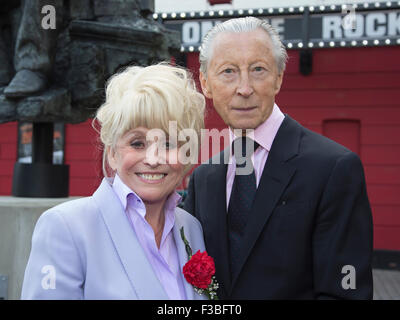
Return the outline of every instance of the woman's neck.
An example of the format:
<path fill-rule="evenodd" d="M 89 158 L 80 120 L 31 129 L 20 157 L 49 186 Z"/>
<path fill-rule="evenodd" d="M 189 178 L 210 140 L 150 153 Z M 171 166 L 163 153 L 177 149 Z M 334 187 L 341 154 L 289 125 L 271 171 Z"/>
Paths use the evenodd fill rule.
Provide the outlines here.
<path fill-rule="evenodd" d="M 156 243 L 158 248 L 160 248 L 160 245 L 163 231 L 165 222 L 165 215 L 164 211 L 165 201 L 158 203 L 145 203 L 146 211 L 145 219 L 149 223 L 153 230 L 155 237 Z"/>

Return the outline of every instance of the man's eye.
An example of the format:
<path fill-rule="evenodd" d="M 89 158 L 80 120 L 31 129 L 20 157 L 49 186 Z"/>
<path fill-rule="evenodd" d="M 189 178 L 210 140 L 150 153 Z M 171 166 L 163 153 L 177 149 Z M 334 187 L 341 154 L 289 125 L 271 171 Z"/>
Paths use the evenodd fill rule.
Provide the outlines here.
<path fill-rule="evenodd" d="M 254 68 L 254 71 L 259 72 L 263 71 L 265 69 L 262 67 L 258 66 Z"/>
<path fill-rule="evenodd" d="M 228 68 L 224 70 L 224 73 L 229 74 L 231 74 L 235 71 L 233 69 L 229 68 Z"/>
<path fill-rule="evenodd" d="M 176 144 L 170 141 L 167 141 L 163 143 L 163 147 L 168 150 L 176 148 Z"/>

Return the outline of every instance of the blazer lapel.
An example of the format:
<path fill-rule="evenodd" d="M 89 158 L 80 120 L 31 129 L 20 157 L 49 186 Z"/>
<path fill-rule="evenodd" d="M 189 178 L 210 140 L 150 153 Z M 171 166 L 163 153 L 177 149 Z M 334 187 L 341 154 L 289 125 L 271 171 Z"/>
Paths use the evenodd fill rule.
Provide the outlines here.
<path fill-rule="evenodd" d="M 138 298 L 147 300 L 160 299 L 164 300 L 169 299 L 166 293 L 154 272 L 139 242 L 127 216 L 123 209 L 122 205 L 105 178 L 93 196 L 98 206 L 122 264 L 134 290 Z"/>
<path fill-rule="evenodd" d="M 185 264 L 186 264 L 188 260 L 188 256 L 182 239 L 180 235 L 180 230 L 182 226 L 185 227 L 185 226 L 181 220 L 178 215 L 175 215 L 175 224 L 173 228 L 173 232 L 174 238 L 176 245 L 179 259 L 180 271 L 182 275 L 184 287 L 186 294 L 187 300 L 197 300 L 204 299 L 204 297 L 200 295 L 195 292 L 193 286 L 187 282 L 183 275 L 183 268 Z M 193 243 L 191 240 L 191 236 L 186 231 L 185 235 L 189 243 Z M 187 230 L 187 228 L 184 229 Z M 192 248 L 194 251 L 193 247 Z"/>
<path fill-rule="evenodd" d="M 262 174 L 255 198 L 249 221 L 247 225 L 242 249 L 239 254 L 240 267 L 238 273 L 233 275 L 231 291 L 256 241 L 264 227 L 268 221 L 282 194 L 289 183 L 296 170 L 289 162 L 290 159 L 297 155 L 301 136 L 300 128 L 295 121 L 286 115 L 285 119 L 282 124 L 275 138 Z"/>

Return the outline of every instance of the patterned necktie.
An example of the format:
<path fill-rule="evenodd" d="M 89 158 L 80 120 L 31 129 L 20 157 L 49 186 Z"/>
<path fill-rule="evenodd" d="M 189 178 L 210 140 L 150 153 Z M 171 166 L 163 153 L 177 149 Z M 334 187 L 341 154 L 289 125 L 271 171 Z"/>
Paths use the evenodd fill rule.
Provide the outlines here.
<path fill-rule="evenodd" d="M 250 212 L 256 191 L 256 180 L 251 158 L 252 154 L 258 146 L 258 143 L 247 137 L 241 137 L 243 138 L 238 138 L 233 142 L 232 151 L 236 160 L 236 171 L 229 203 L 227 219 L 229 244 L 230 248 L 230 260 L 231 276 L 235 275 L 238 267 L 238 255 L 242 242 L 243 242 L 244 232 Z"/>

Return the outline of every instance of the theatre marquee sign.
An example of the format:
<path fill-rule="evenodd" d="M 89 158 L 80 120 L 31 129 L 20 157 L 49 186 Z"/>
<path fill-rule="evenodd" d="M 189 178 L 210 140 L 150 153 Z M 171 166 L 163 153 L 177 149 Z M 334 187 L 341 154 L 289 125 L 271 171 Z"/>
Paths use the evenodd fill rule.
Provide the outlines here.
<path fill-rule="evenodd" d="M 181 35 L 181 51 L 199 51 L 201 40 L 210 28 L 223 21 L 234 17 L 247 16 L 256 16 L 269 22 L 278 32 L 287 48 L 338 47 L 393 45 L 400 45 L 400 0 L 399 2 L 369 3 L 362 4 L 335 6 L 300 7 L 215 11 L 202 12 L 162 13 L 154 14 L 154 18 L 162 21 L 168 28 L 179 31 Z"/>

